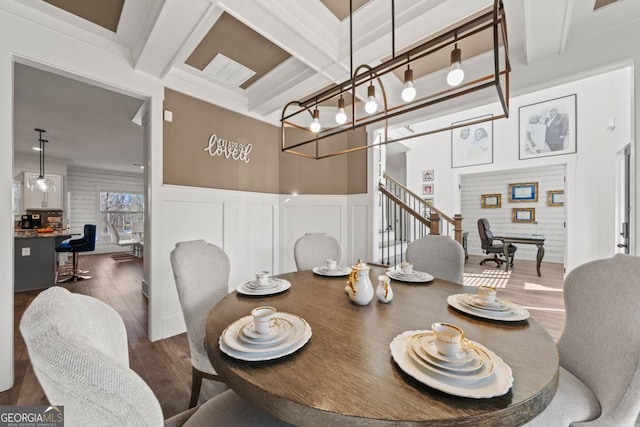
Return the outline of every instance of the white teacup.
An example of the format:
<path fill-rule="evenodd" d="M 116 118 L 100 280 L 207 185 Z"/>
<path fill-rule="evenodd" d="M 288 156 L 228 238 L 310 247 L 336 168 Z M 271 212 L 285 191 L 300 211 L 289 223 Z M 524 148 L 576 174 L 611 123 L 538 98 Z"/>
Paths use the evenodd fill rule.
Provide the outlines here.
<path fill-rule="evenodd" d="M 432 324 L 432 329 L 434 333 L 436 349 L 440 353 L 447 356 L 455 356 L 459 355 L 461 343 L 464 337 L 464 331 L 457 326 L 450 324 L 441 322 Z"/>
<path fill-rule="evenodd" d="M 495 302 L 497 293 L 497 289 L 495 288 L 484 286 L 482 286 L 478 288 L 478 295 L 481 301 L 485 303 L 490 304 Z"/>
<path fill-rule="evenodd" d="M 334 259 L 328 259 L 325 261 L 325 265 L 328 270 L 335 270 L 337 267 L 337 261 Z"/>
<path fill-rule="evenodd" d="M 269 272 L 267 271 L 259 271 L 255 273 L 255 274 L 257 282 L 262 285 L 267 285 L 269 282 Z"/>
<path fill-rule="evenodd" d="M 413 264 L 412 264 L 408 262 L 402 262 L 400 265 L 400 269 L 403 274 L 411 274 L 413 271 Z"/>
<path fill-rule="evenodd" d="M 253 309 L 251 312 L 253 319 L 255 331 L 259 334 L 265 334 L 269 333 L 272 325 L 272 321 L 274 316 L 276 312 L 276 308 L 269 306 L 261 306 Z"/>

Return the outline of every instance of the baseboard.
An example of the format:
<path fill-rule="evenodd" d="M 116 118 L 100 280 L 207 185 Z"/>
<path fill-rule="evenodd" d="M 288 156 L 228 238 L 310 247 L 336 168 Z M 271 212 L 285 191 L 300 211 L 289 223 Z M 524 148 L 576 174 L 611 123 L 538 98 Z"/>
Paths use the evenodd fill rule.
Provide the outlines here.
<path fill-rule="evenodd" d="M 146 298 L 148 299 L 149 297 L 149 284 L 144 280 L 143 279 L 142 284 L 141 291 Z"/>

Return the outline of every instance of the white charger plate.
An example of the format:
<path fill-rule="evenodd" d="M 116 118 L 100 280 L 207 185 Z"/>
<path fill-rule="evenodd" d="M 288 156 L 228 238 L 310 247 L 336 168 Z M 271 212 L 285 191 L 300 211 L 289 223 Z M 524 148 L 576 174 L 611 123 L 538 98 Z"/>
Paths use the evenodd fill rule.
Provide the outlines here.
<path fill-rule="evenodd" d="M 342 266 L 337 266 L 335 270 L 331 270 L 325 267 L 314 267 L 312 270 L 314 273 L 319 275 L 333 277 L 346 276 L 350 274 L 352 270 L 350 267 Z"/>
<path fill-rule="evenodd" d="M 503 321 L 520 321 L 528 319 L 530 317 L 530 313 L 523 307 L 513 303 L 513 310 L 509 312 L 499 312 L 499 313 L 481 309 L 477 309 L 468 305 L 463 303 L 459 298 L 460 296 L 466 294 L 453 294 L 448 297 L 447 301 L 449 305 L 465 313 L 475 316 L 492 320 Z"/>
<path fill-rule="evenodd" d="M 276 294 L 285 291 L 291 287 L 291 283 L 286 280 L 278 278 L 272 278 L 272 280 L 276 280 L 279 284 L 275 287 L 271 287 L 267 289 L 253 289 L 246 286 L 247 283 L 252 281 L 243 282 L 237 286 L 236 291 L 240 294 L 254 296 L 262 296 Z"/>
<path fill-rule="evenodd" d="M 239 351 L 228 346 L 223 339 L 224 331 L 219 340 L 219 347 L 222 352 L 233 358 L 246 361 L 264 361 L 271 360 L 286 356 L 295 352 L 304 346 L 308 342 L 312 335 L 311 327 L 306 321 L 298 316 L 286 313 L 279 313 L 287 315 L 287 319 L 294 323 L 293 318 L 299 319 L 303 323 L 304 327 L 298 328 L 302 330 L 302 334 L 299 339 L 295 340 L 272 349 L 263 349 L 259 352 L 249 352 Z"/>
<path fill-rule="evenodd" d="M 476 344 L 485 351 L 494 363 L 494 371 L 492 375 L 472 383 L 467 383 L 432 372 L 427 371 L 417 366 L 407 349 L 407 343 L 413 335 L 426 332 L 427 331 L 407 331 L 395 337 L 390 346 L 392 358 L 402 371 L 418 381 L 430 387 L 452 395 L 478 399 L 499 396 L 507 393 L 513 384 L 513 377 L 511 368 L 497 355 L 480 344 Z"/>
<path fill-rule="evenodd" d="M 429 274 L 424 272 L 414 271 L 408 274 L 403 273 L 397 270 L 387 270 L 386 275 L 392 279 L 400 281 L 417 283 L 420 282 L 429 282 L 434 280 L 433 276 Z"/>

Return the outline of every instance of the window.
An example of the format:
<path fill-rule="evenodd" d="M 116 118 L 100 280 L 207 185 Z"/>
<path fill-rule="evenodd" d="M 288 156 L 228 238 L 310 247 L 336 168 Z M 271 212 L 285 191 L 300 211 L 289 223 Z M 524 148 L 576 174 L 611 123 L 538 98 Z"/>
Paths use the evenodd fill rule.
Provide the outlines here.
<path fill-rule="evenodd" d="M 100 222 L 98 228 L 100 235 L 109 235 L 109 229 L 108 224 L 113 224 L 120 233 L 131 233 L 132 229 L 132 224 L 136 222 L 144 222 L 144 194 L 121 192 L 110 192 L 100 191 Z"/>

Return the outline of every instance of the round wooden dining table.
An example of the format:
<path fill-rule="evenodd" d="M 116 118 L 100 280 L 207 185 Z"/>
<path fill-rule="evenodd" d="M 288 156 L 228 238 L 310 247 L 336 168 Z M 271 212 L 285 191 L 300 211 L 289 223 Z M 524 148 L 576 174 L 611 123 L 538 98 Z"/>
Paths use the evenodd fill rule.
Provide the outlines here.
<path fill-rule="evenodd" d="M 388 305 L 374 300 L 364 307 L 353 304 L 345 292 L 346 277 L 328 277 L 316 275 L 310 270 L 276 276 L 292 283 L 291 288 L 279 294 L 261 297 L 248 297 L 233 291 L 212 308 L 207 321 L 205 343 L 212 365 L 229 387 L 250 402 L 277 417 L 295 425 L 367 426 L 372 425 L 483 426 L 517 426 L 531 420 L 549 404 L 557 389 L 559 360 L 556 346 L 549 334 L 533 319 L 515 322 L 501 322 L 481 319 L 460 312 L 447 305 L 447 296 L 457 293 L 475 293 L 476 289 L 437 279 L 427 283 L 411 283 L 392 281 L 393 299 Z M 450 322 L 462 328 L 467 338 L 480 343 L 498 355 L 511 367 L 514 379 L 513 386 L 506 394 L 496 397 L 479 399 L 458 397 L 433 389 L 415 380 L 401 370 L 391 357 L 390 344 L 394 337 L 407 330 L 429 330 L 433 322 Z M 313 333 L 309 342 L 295 353 L 275 360 L 254 362 L 238 360 L 228 356 L 219 349 L 219 339 L 226 327 L 260 305 L 271 305 L 279 311 L 300 316 L 310 324 Z M 385 273 L 383 268 L 371 268 L 370 275 L 375 288 L 378 275 Z"/>

